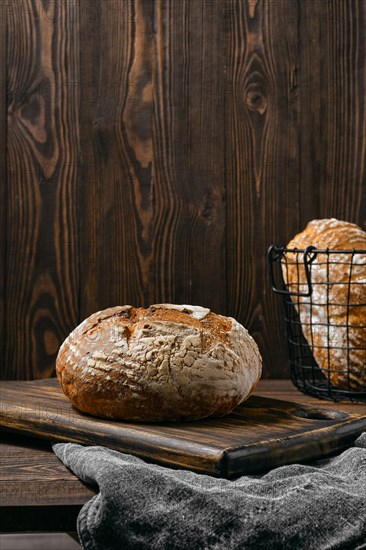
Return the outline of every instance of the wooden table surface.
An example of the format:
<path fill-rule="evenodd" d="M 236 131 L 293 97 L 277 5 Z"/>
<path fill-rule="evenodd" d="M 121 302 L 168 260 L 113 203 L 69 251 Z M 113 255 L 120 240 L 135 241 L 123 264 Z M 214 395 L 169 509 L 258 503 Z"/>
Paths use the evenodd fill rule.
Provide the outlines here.
<path fill-rule="evenodd" d="M 50 442 L 3 432 L 0 448 L 0 502 L 1 532 L 47 531 L 60 532 L 74 532 L 76 528 L 76 519 L 81 506 L 97 492 L 84 484 L 63 465 L 53 453 Z M 314 399 L 299 392 L 290 381 L 272 380 L 262 380 L 255 393 L 259 395 L 336 409 L 366 416 L 366 404 L 336 403 Z"/>

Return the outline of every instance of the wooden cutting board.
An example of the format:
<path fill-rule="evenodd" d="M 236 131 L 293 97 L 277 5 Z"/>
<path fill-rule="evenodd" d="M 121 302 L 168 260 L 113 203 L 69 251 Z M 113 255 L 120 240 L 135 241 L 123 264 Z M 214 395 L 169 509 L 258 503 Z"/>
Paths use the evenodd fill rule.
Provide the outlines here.
<path fill-rule="evenodd" d="M 366 416 L 359 415 L 256 396 L 252 396 L 227 417 L 219 419 L 209 419 L 191 422 L 142 424 L 99 419 L 81 413 L 73 407 L 63 393 L 56 378 L 29 382 L 2 382 L 0 396 L 0 424 L 3 430 L 22 433 L 55 441 L 69 441 L 83 444 L 100 445 L 138 456 L 146 460 L 177 468 L 182 468 L 219 477 L 231 478 L 243 474 L 255 474 L 283 464 L 308 461 L 329 455 L 346 447 L 361 433 L 366 430 Z"/>

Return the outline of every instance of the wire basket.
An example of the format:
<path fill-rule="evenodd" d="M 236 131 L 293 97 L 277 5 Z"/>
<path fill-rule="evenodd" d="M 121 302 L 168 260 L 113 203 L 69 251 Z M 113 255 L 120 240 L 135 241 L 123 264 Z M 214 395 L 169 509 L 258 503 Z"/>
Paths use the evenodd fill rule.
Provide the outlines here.
<path fill-rule="evenodd" d="M 312 246 L 302 249 L 289 249 L 279 245 L 272 245 L 268 252 L 271 283 L 273 291 L 283 297 L 288 344 L 291 378 L 295 386 L 304 393 L 323 399 L 330 399 L 336 401 L 343 400 L 366 403 L 366 326 L 358 320 L 366 318 L 366 250 L 320 250 Z"/>

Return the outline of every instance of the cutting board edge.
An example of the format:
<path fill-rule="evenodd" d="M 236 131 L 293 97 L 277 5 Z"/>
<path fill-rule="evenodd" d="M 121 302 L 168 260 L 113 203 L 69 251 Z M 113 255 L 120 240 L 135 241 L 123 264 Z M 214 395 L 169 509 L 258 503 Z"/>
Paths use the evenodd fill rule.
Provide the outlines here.
<path fill-rule="evenodd" d="M 14 430 L 18 430 L 20 426 L 27 427 L 27 431 L 37 426 L 44 429 L 48 435 L 52 435 L 51 427 L 59 425 L 57 418 L 61 416 L 64 422 L 63 427 L 72 438 L 75 432 L 86 434 L 107 435 L 112 439 L 115 435 L 114 430 L 116 426 L 120 429 L 120 433 L 127 432 L 125 435 L 126 439 L 132 438 L 134 442 L 141 443 L 145 443 L 149 446 L 154 444 L 157 437 L 155 433 L 147 434 L 144 429 L 148 431 L 150 427 L 159 428 L 160 424 L 152 423 L 147 423 L 121 422 L 108 419 L 95 417 L 82 413 L 73 407 L 68 411 L 64 410 L 56 411 L 56 414 L 40 414 L 38 407 L 26 406 L 22 403 L 18 404 L 13 404 L 9 407 L 5 406 L 0 400 L 0 424 Z M 201 455 L 202 450 L 216 459 L 220 456 L 224 448 L 211 442 L 208 446 L 198 442 L 192 442 L 190 446 L 190 451 Z M 174 449 L 186 450 L 186 445 L 182 446 L 178 437 L 170 436 L 163 434 L 159 434 L 159 443 L 163 449 L 171 449 L 170 443 L 174 440 Z M 100 429 L 103 431 L 107 427 L 105 423 L 109 424 L 108 428 L 112 428 L 111 432 L 105 431 L 104 433 L 90 431 L 90 422 L 95 423 L 97 427 L 101 421 Z M 15 420 L 14 412 L 19 413 Z M 75 425 L 75 418 L 80 423 Z M 162 424 L 164 428 L 167 425 Z"/>
<path fill-rule="evenodd" d="M 174 454 L 174 448 L 167 450 L 169 454 L 161 453 L 162 459 L 157 461 L 153 446 L 140 449 L 131 447 L 126 447 L 115 441 L 108 439 L 108 445 L 103 445 L 102 441 L 92 441 L 86 443 L 82 434 L 79 436 L 72 432 L 63 434 L 58 434 L 47 432 L 41 429 L 42 425 L 38 429 L 33 423 L 32 427 L 29 423 L 18 424 L 16 427 L 13 422 L 5 422 L 0 418 L 0 431 L 19 434 L 31 437 L 50 441 L 52 443 L 66 443 L 70 442 L 86 446 L 103 446 L 120 452 L 126 454 L 131 454 L 149 462 L 156 463 L 166 467 L 179 468 L 194 471 L 197 473 L 205 474 L 216 477 L 223 477 L 221 474 L 224 449 L 218 448 L 214 448 L 215 452 L 210 456 L 206 456 L 204 460 L 202 455 L 186 455 L 178 453 Z M 90 436 L 91 440 L 94 438 Z"/>
<path fill-rule="evenodd" d="M 303 438 L 303 434 L 295 434 L 283 441 L 289 445 L 282 445 L 274 452 L 266 462 L 267 467 L 262 472 L 268 469 L 298 462 L 306 462 L 326 458 L 337 452 L 344 450 L 362 434 L 366 429 L 366 416 L 357 415 L 358 418 L 345 419 L 341 424 L 325 427 L 319 430 L 307 432 L 306 437 L 314 437 L 314 446 L 309 446 L 309 441 L 300 441 L 298 446 L 298 440 Z M 256 468 L 251 469 L 251 464 L 263 463 L 264 456 L 268 457 L 265 453 L 265 443 L 272 441 L 269 439 L 263 442 L 253 449 L 247 446 L 227 448 L 224 452 L 222 468 L 225 474 L 225 477 L 229 479 L 235 476 L 258 473 Z M 301 456 L 295 456 L 297 449 L 304 447 Z M 294 455 L 292 459 L 287 453 L 285 459 L 285 452 Z M 246 467 L 240 466 L 243 464 L 242 460 L 246 463 Z M 277 457 L 283 453 L 283 459 Z M 328 448 L 324 447 L 328 444 Z"/>
<path fill-rule="evenodd" d="M 9 390 L 9 395 L 14 387 L 23 389 L 26 383 L 28 394 L 23 402 L 14 402 L 11 395 L 1 400 L 0 405 L 0 410 L 9 416 L 5 430 L 47 440 L 58 441 L 71 441 L 84 445 L 105 445 L 101 434 L 102 428 L 98 431 L 94 431 L 89 441 L 85 441 L 85 435 L 89 433 L 87 424 L 72 428 L 73 411 L 64 411 L 57 403 L 69 401 L 61 391 L 57 378 L 44 380 L 30 381 L 10 381 L 5 393 Z M 162 460 L 158 461 L 160 448 L 157 448 L 153 436 L 149 440 L 133 439 L 131 448 L 131 440 L 126 440 L 130 447 L 123 447 L 114 434 L 106 432 L 105 436 L 108 440 L 108 446 L 121 452 L 134 454 L 146 460 L 170 467 L 188 469 L 196 472 L 218 477 L 230 478 L 240 475 L 250 474 L 249 467 L 239 469 L 240 457 L 236 468 L 232 468 L 233 456 L 235 459 L 235 452 L 241 453 L 248 445 L 231 446 L 229 441 L 227 445 L 217 446 L 213 443 L 206 449 L 205 445 L 194 440 L 190 448 L 172 447 L 162 441 L 161 449 L 167 453 Z M 40 398 L 47 397 L 57 390 L 58 398 L 50 410 L 42 401 L 35 403 L 36 407 L 28 406 L 27 401 L 33 388 L 40 388 Z M 273 403 L 278 403 L 290 410 L 300 407 L 305 409 L 314 408 L 314 405 L 289 401 L 285 401 L 265 396 L 253 396 L 258 399 L 269 400 Z M 63 433 L 54 433 L 53 439 L 51 428 L 57 426 L 57 417 L 66 413 L 69 432 Z M 340 421 L 343 425 L 357 422 L 361 419 L 366 421 L 366 416 L 355 413 L 346 413 L 347 417 Z M 39 422 L 38 433 L 34 432 L 34 416 L 40 415 L 44 414 Z M 277 437 L 269 438 L 267 432 L 267 439 L 263 441 L 261 452 L 265 447 L 266 443 L 277 441 Z M 320 451 L 309 459 L 322 459 L 324 455 Z M 199 445 L 200 455 L 194 454 L 195 445 Z M 293 439 L 300 434 L 293 434 L 283 439 Z M 81 439 L 76 436 L 78 428 L 82 430 Z M 253 463 L 263 462 L 263 454 L 260 459 L 256 458 Z M 352 441 L 358 436 L 352 428 Z M 12 416 L 12 412 L 18 413 L 18 419 Z M 263 466 L 260 470 L 256 469 L 254 473 L 263 472 Z M 278 462 L 274 461 L 273 467 L 280 466 Z M 314 428 L 307 433 L 312 433 L 319 430 Z M 290 462 L 287 454 L 285 464 Z M 146 452 L 146 448 L 150 448 L 150 454 Z M 186 451 L 186 455 L 182 454 L 181 450 Z M 318 407 L 323 408 L 329 410 L 329 407 Z M 211 457 L 208 461 L 207 453 Z M 22 422 L 26 425 L 20 426 Z"/>

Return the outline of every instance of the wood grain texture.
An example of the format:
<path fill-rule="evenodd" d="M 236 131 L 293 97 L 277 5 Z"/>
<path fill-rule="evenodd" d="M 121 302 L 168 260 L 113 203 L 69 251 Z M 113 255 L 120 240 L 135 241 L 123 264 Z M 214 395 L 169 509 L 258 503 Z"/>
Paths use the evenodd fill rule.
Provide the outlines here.
<path fill-rule="evenodd" d="M 80 54 L 81 69 L 80 83 L 84 98 L 80 116 L 80 131 L 82 147 L 83 173 L 81 182 L 84 200 L 79 214 L 83 221 L 81 257 L 82 280 L 79 319 L 110 305 L 142 301 L 140 281 L 147 276 L 148 265 L 151 258 L 151 217 L 152 205 L 151 162 L 151 90 L 152 2 L 145 2 L 138 5 L 129 0 L 123 3 L 112 0 L 94 2 L 93 6 L 86 0 L 80 0 L 80 27 L 82 47 Z M 143 251 L 138 245 L 141 240 Z M 134 9 L 139 9 L 138 16 Z"/>
<path fill-rule="evenodd" d="M 82 505 L 94 495 L 96 491 L 83 483 L 61 463 L 53 452 L 49 441 L 29 438 L 8 433 L 2 431 L 0 449 L 0 532 L 49 531 L 74 531 L 76 527 L 76 519 Z"/>
<path fill-rule="evenodd" d="M 6 345 L 5 364 L 11 369 L 2 371 L 2 377 L 49 377 L 53 371 L 55 357 L 64 336 L 77 322 L 79 285 L 77 247 L 77 215 L 78 91 L 74 84 L 77 78 L 79 46 L 78 37 L 78 20 L 76 4 L 63 0 L 59 2 L 24 2 L 8 2 L 7 18 L 8 32 L 7 56 L 8 78 L 7 190 L 6 309 Z"/>
<path fill-rule="evenodd" d="M 6 267 L 6 194 L 7 190 L 6 177 L 6 145 L 7 131 L 6 118 L 7 102 L 6 97 L 7 93 L 6 86 L 6 57 L 7 53 L 6 36 L 6 4 L 0 1 L 0 365 L 4 365 L 5 353 L 5 296 L 6 290 L 5 283 L 6 277 L 5 273 Z"/>
<path fill-rule="evenodd" d="M 228 46 L 227 50 L 226 145 L 225 149 L 227 201 L 227 250 L 228 280 L 230 291 L 228 298 L 228 310 L 249 329 L 259 344 L 264 360 L 264 375 L 285 375 L 287 368 L 286 362 L 278 364 L 272 352 L 275 348 L 277 357 L 285 357 L 286 353 L 281 318 L 281 303 L 269 292 L 266 251 L 273 242 L 286 242 L 287 236 L 293 233 L 296 225 L 299 208 L 299 154 L 297 140 L 297 98 L 294 84 L 298 61 L 297 2 L 278 2 L 226 0 Z"/>
<path fill-rule="evenodd" d="M 366 2 L 351 0 L 182 0 L 9 0 L 1 2 L 0 45 L 0 179 L 1 183 L 0 262 L 0 339 L 4 344 L 0 377 L 21 379 L 51 376 L 58 347 L 70 330 L 93 311 L 120 304 L 147 305 L 158 302 L 195 303 L 237 318 L 254 335 L 264 359 L 264 377 L 288 377 L 288 358 L 281 300 L 272 294 L 267 273 L 266 249 L 274 242 L 287 243 L 311 218 L 337 216 L 365 227 L 366 193 L 365 35 Z"/>
<path fill-rule="evenodd" d="M 110 1 L 95 4 L 100 8 L 100 18 L 91 19 L 89 2 L 81 1 L 81 29 L 84 47 L 81 53 L 81 81 L 84 88 L 92 84 L 95 91 L 95 101 L 83 104 L 81 132 L 85 173 L 96 170 L 95 179 L 82 182 L 85 190 L 83 243 L 82 260 L 85 285 L 82 294 L 80 318 L 112 304 L 131 303 L 136 306 L 162 302 L 204 303 L 219 312 L 225 310 L 225 258 L 224 231 L 225 227 L 223 157 L 223 115 L 219 110 L 222 100 L 222 85 L 223 69 L 220 52 L 213 44 L 222 42 L 221 4 L 216 2 L 210 12 L 205 4 L 184 2 L 170 3 L 137 0 L 121 3 Z"/>
<path fill-rule="evenodd" d="M 366 68 L 365 64 L 366 54 L 365 30 L 366 26 L 366 2 L 353 0 L 318 2 L 320 1 L 299 2 L 300 28 L 300 68 L 298 78 L 298 86 L 301 99 L 300 117 L 301 125 L 300 139 L 301 147 L 301 205 L 298 229 L 303 229 L 308 221 L 314 218 L 334 217 L 356 223 L 366 230 L 366 107 L 365 98 Z"/>
<path fill-rule="evenodd" d="M 224 98 L 225 58 L 219 44 L 224 44 L 224 2 L 198 1 L 156 2 L 154 15 L 156 22 L 155 48 L 153 144 L 155 153 L 154 175 L 155 191 L 153 280 L 157 283 L 155 297 L 159 301 L 198 304 L 205 304 L 214 311 L 225 314 L 227 309 L 226 292 L 225 209 L 225 180 L 223 151 L 225 146 L 224 121 Z"/>
<path fill-rule="evenodd" d="M 19 506 L 40 506 L 81 505 L 94 495 L 95 491 L 91 488 L 86 486 L 62 464 L 53 452 L 49 441 L 37 439 L 31 439 L 24 436 L 2 432 L 2 442 L 0 446 L 0 462 L 1 466 L 0 483 L 0 508 Z"/>
<path fill-rule="evenodd" d="M 230 478 L 240 474 L 250 474 L 260 472 L 281 465 L 301 461 L 305 461 L 326 456 L 349 445 L 366 427 L 366 417 L 325 408 L 315 407 L 257 396 L 252 396 L 229 415 L 222 418 L 213 418 L 192 422 L 160 423 L 138 423 L 106 420 L 82 414 L 74 408 L 62 392 L 57 379 L 28 382 L 3 382 L 0 405 L 1 426 L 6 430 L 54 440 L 96 445 L 101 444 L 120 451 L 134 454 L 144 459 L 169 466 L 187 469 L 220 477 Z M 26 464 L 19 461 L 19 476 L 27 475 Z"/>
<path fill-rule="evenodd" d="M 279 400 L 300 402 L 307 405 L 314 406 L 328 407 L 334 410 L 352 413 L 366 416 L 366 405 L 361 403 L 343 402 L 333 402 L 319 399 L 300 392 L 293 384 L 290 380 L 267 380 L 263 379 L 259 383 L 253 395 L 260 395 L 264 397 L 271 397 Z"/>

